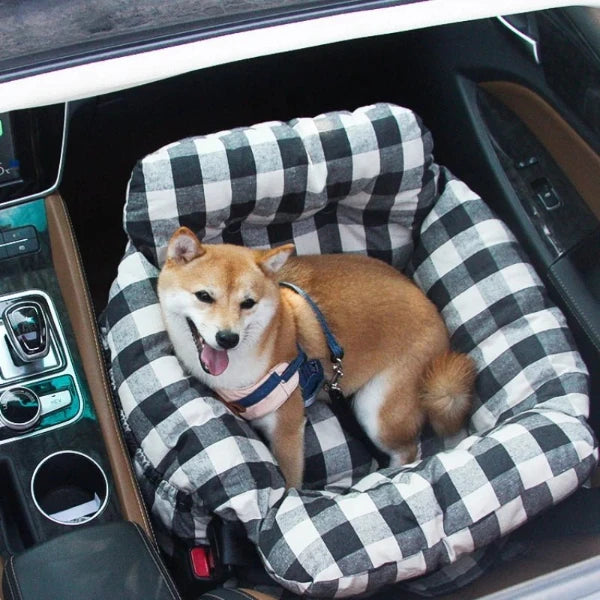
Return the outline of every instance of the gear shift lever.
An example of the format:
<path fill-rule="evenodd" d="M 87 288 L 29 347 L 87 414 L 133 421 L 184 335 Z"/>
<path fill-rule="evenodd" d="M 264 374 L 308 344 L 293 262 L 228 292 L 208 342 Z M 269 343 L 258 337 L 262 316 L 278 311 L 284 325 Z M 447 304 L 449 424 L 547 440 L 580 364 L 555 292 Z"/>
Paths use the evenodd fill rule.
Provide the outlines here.
<path fill-rule="evenodd" d="M 34 362 L 46 356 L 49 352 L 48 333 L 45 315 L 41 305 L 31 300 L 10 304 L 3 313 L 2 317 L 10 344 L 16 355 L 19 359 L 26 363 Z"/>

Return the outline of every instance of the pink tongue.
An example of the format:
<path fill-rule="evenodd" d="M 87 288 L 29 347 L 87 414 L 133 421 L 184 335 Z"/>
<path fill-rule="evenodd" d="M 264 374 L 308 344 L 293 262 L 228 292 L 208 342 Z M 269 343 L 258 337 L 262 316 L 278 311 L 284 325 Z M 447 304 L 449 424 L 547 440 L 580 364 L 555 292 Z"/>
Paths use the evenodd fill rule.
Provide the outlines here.
<path fill-rule="evenodd" d="M 226 350 L 216 350 L 207 344 L 205 343 L 200 356 L 202 361 L 209 371 L 211 375 L 217 376 L 223 373 L 227 367 L 229 362 Z"/>

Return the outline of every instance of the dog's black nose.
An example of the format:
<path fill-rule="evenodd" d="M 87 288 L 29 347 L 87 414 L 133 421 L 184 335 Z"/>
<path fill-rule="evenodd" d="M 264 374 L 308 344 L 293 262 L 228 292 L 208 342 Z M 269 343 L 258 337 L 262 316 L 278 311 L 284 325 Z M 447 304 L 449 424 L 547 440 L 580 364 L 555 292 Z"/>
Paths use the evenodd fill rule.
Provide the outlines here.
<path fill-rule="evenodd" d="M 216 341 L 220 347 L 227 350 L 234 348 L 238 344 L 239 340 L 239 335 L 229 330 L 220 330 L 216 335 Z"/>

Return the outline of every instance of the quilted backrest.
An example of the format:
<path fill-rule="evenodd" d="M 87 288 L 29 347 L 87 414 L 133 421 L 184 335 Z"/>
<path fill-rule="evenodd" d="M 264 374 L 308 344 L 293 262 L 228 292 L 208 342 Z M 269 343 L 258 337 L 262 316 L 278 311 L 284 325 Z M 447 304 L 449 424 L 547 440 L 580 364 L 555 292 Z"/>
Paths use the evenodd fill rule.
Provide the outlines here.
<path fill-rule="evenodd" d="M 433 162 L 431 136 L 412 111 L 390 104 L 377 104 L 348 112 L 335 112 L 312 118 L 299 118 L 288 123 L 274 122 L 185 139 L 160 149 L 139 162 L 132 173 L 125 210 L 125 227 L 132 244 L 156 265 L 161 265 L 169 237 L 179 225 L 189 226 L 203 241 L 236 243 L 252 247 L 267 247 L 294 240 L 299 254 L 350 252 L 366 252 L 398 267 L 404 266 L 412 249 L 412 233 L 427 209 L 435 201 L 437 167 Z"/>

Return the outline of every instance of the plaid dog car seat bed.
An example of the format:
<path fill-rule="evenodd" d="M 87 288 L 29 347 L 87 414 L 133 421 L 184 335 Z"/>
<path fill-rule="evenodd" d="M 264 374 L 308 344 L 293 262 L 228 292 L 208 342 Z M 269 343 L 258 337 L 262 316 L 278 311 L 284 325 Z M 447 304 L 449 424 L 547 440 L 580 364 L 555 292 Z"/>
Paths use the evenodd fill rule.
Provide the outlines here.
<path fill-rule="evenodd" d="M 241 522 L 274 582 L 291 592 L 321 597 L 347 596 L 368 592 L 397 581 L 424 595 L 449 591 L 483 569 L 501 538 L 536 514 L 567 496 L 585 481 L 598 460 L 594 437 L 585 421 L 588 405 L 586 370 L 572 343 L 562 314 L 549 302 L 545 289 L 508 230 L 470 189 L 433 161 L 431 136 L 412 111 L 389 104 L 378 104 L 353 111 L 261 125 L 178 141 L 146 157 L 133 169 L 123 220 L 129 241 L 110 295 L 102 324 L 124 428 L 141 487 L 166 551 L 172 539 L 203 542 L 211 517 Z M 463 433 L 443 441 L 426 431 L 421 438 L 419 461 L 398 469 L 381 468 L 362 443 L 344 431 L 329 406 L 317 402 L 307 409 L 305 483 L 303 489 L 285 491 L 281 475 L 269 450 L 246 422 L 230 413 L 211 391 L 186 374 L 174 355 L 161 318 L 155 285 L 170 236 L 179 225 L 189 226 L 205 241 L 267 247 L 293 241 L 299 253 L 362 252 L 380 258 L 409 273 L 437 305 L 449 329 L 453 347 L 471 355 L 478 367 L 474 410 Z"/>

